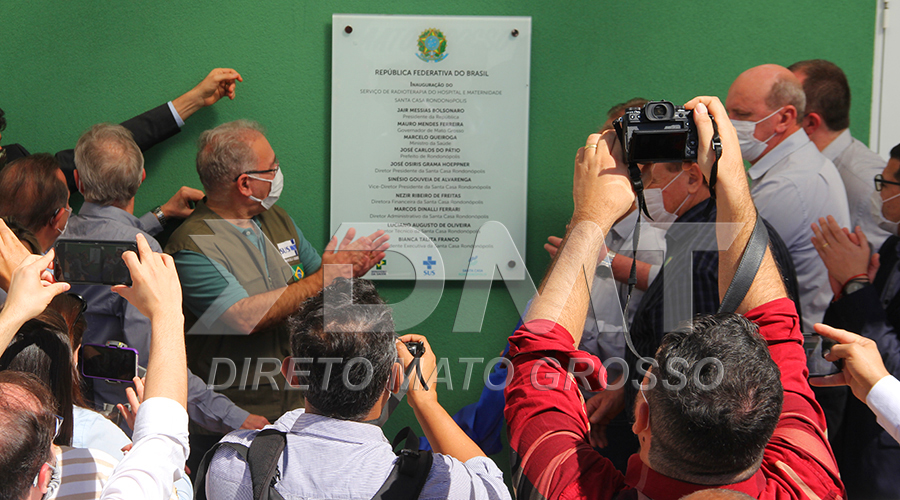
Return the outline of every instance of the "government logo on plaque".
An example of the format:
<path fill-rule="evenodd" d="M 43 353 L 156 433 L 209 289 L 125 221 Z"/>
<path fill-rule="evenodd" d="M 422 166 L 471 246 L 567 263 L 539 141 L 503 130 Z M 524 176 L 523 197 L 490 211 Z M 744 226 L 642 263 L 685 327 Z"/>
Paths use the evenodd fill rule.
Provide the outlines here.
<path fill-rule="evenodd" d="M 418 39 L 418 46 L 419 52 L 417 55 L 420 59 L 426 62 L 438 62 L 447 57 L 446 51 L 447 43 L 446 39 L 441 31 L 433 27 L 422 32 Z"/>

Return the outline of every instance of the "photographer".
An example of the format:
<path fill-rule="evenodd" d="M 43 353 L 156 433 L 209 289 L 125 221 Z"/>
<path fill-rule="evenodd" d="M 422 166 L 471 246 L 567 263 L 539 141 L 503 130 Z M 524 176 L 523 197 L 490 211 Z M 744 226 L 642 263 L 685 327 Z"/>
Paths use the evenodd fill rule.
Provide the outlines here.
<path fill-rule="evenodd" d="M 499 469 L 459 427 L 437 401 L 435 355 L 424 336 L 415 335 L 395 336 L 391 313 L 368 280 L 336 278 L 334 283 L 307 301 L 289 320 L 293 358 L 286 358 L 282 366 L 284 377 L 303 390 L 304 408 L 287 412 L 269 428 L 285 434 L 286 445 L 272 466 L 281 472 L 272 483 L 274 490 L 286 498 L 371 498 L 389 482 L 398 459 L 378 425 L 389 413 L 389 400 L 402 386 L 398 356 L 408 373 L 412 363 L 419 362 L 422 378 L 412 378 L 407 395 L 408 401 L 435 451 L 432 464 L 420 479 L 420 498 L 481 499 L 509 499 L 509 493 Z M 233 446 L 249 447 L 264 436 L 256 431 L 237 431 L 226 436 L 212 455 L 205 487 L 209 498 L 250 498 L 253 492 L 249 471 L 254 470 Z M 419 358 L 414 358 L 404 342 L 421 342 L 425 353 Z M 404 489 L 413 478 L 401 474 L 396 487 Z M 197 487 L 204 487 L 198 476 Z"/>
<path fill-rule="evenodd" d="M 645 375 L 635 406 L 635 422 L 632 429 L 640 441 L 640 452 L 630 458 L 627 475 L 620 474 L 587 443 L 590 424 L 568 367 L 589 365 L 603 383 L 605 374 L 596 359 L 578 350 L 591 284 L 583 273 L 594 266 L 606 232 L 634 201 L 635 197 L 615 134 L 591 135 L 576 155 L 574 189 L 575 208 L 566 239 L 529 310 L 524 326 L 510 340 L 514 375 L 506 390 L 506 409 L 517 494 L 521 498 L 614 498 L 619 492 L 661 500 L 677 498 L 710 487 L 737 490 L 756 498 L 797 497 L 846 497 L 824 433 L 825 420 L 805 378 L 806 360 L 795 307 L 788 298 L 770 250 L 765 251 L 759 268 L 735 314 L 698 317 L 694 324 L 668 334 L 657 352 L 653 368 Z M 708 180 L 716 156 L 710 146 L 713 133 L 709 112 L 715 117 L 722 144 L 716 189 L 717 223 L 740 223 L 734 242 L 719 254 L 718 282 L 720 295 L 729 287 L 758 218 L 744 176 L 736 132 L 718 98 L 701 97 L 687 103 L 700 134 L 697 162 Z M 716 369 L 704 369 L 713 359 L 720 363 Z"/>

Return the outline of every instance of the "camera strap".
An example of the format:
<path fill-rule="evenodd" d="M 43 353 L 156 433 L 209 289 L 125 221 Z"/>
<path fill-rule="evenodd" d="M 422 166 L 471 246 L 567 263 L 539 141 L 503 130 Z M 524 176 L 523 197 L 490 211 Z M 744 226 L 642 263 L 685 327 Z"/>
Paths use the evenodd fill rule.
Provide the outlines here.
<path fill-rule="evenodd" d="M 718 132 L 718 128 L 715 120 L 711 120 L 714 134 L 711 140 L 711 146 L 714 151 L 716 156 L 712 166 L 708 183 L 711 201 L 707 206 L 705 214 L 708 217 L 711 212 L 712 208 L 716 206 L 716 193 L 715 189 L 717 178 L 718 163 L 722 153 L 722 148 L 721 139 Z"/>
<path fill-rule="evenodd" d="M 735 274 L 725 294 L 720 303 L 719 312 L 734 312 L 743 300 L 756 275 L 768 245 L 768 232 L 758 213 L 753 231 L 742 256 Z M 637 164 L 632 162 L 629 166 L 629 173 L 633 189 L 636 195 L 639 211 L 633 234 L 633 243 L 632 264 L 629 276 L 627 293 L 623 311 L 623 332 L 627 346 L 636 357 L 646 363 L 652 363 L 653 360 L 642 356 L 634 346 L 627 320 L 627 314 L 633 290 L 636 285 L 636 264 L 640 233 L 641 211 L 652 221 L 645 203 L 640 169 Z M 722 145 L 716 122 L 712 119 L 713 133 L 710 146 L 716 154 L 708 181 L 710 201 L 706 209 L 707 217 L 716 205 L 716 192 L 718 163 L 722 155 Z M 614 125 L 619 136 L 621 136 L 621 124 L 617 122 Z"/>

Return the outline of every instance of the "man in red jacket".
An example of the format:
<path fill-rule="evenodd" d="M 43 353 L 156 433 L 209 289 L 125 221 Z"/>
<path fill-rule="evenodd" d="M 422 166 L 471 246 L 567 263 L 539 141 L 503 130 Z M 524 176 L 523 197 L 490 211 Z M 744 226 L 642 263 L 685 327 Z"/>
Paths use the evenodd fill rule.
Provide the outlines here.
<path fill-rule="evenodd" d="M 596 357 L 577 351 L 590 292 L 584 272 L 597 261 L 607 231 L 635 200 L 615 134 L 592 135 L 576 156 L 574 190 L 575 209 L 565 241 L 526 316 L 524 326 L 510 339 L 513 373 L 506 391 L 506 416 L 513 455 L 514 485 L 518 498 L 629 498 L 676 499 L 702 489 L 721 488 L 743 492 L 754 498 L 842 498 L 846 495 L 824 432 L 826 422 L 807 382 L 806 360 L 795 307 L 786 295 L 770 251 L 766 251 L 761 265 L 736 314 L 698 317 L 693 324 L 667 335 L 641 385 L 641 395 L 635 405 L 634 431 L 641 444 L 640 452 L 631 457 L 625 477 L 589 446 L 589 423 L 574 377 L 605 385 L 605 372 Z M 724 297 L 757 219 L 743 169 L 737 135 L 719 99 L 704 97 L 689 101 L 703 144 L 711 144 L 713 114 L 723 143 L 716 187 L 717 223 L 738 223 L 737 237 L 719 258 L 719 290 Z M 708 179 L 715 156 L 710 147 L 704 147 L 697 160 Z"/>

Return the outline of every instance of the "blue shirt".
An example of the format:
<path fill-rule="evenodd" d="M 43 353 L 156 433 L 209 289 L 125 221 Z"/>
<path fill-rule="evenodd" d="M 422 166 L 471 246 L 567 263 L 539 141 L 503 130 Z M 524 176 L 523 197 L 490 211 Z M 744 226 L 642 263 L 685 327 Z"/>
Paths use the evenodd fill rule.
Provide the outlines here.
<path fill-rule="evenodd" d="M 306 413 L 302 408 L 284 414 L 274 425 L 268 427 L 287 432 L 287 444 L 277 464 L 281 473 L 274 488 L 286 498 L 330 498 L 370 500 L 389 476 L 397 458 L 380 427 L 371 424 L 337 419 Z M 503 481 L 502 473 L 493 461 L 486 457 L 475 457 L 463 463 L 447 455 L 435 454 L 432 468 L 419 499 L 510 499 L 510 493 Z M 252 484 L 246 462 L 231 448 L 222 446 L 217 450 L 210 464 L 206 482 L 206 490 L 209 498 L 252 499 Z M 248 446 L 259 431 L 236 431 L 226 436 L 222 441 L 239 443 Z"/>
<path fill-rule="evenodd" d="M 812 332 L 814 323 L 821 322 L 833 295 L 829 282 L 827 269 L 811 242 L 812 234 L 811 225 L 832 214 L 841 227 L 850 227 L 850 217 L 846 191 L 839 173 L 831 161 L 821 154 L 801 128 L 780 143 L 748 170 L 751 181 L 751 195 L 760 215 L 774 227 L 786 245 L 792 257 L 800 290 L 803 320 L 802 331 Z"/>

